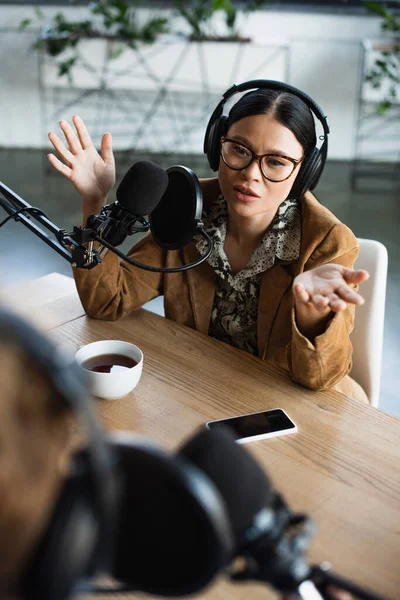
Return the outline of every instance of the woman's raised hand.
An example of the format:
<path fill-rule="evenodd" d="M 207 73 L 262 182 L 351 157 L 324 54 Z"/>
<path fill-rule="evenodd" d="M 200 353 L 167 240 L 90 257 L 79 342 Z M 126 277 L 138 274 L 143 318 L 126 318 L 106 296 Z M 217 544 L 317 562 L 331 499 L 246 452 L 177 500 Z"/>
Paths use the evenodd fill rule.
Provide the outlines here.
<path fill-rule="evenodd" d="M 102 138 L 101 145 L 101 153 L 99 154 L 95 147 L 83 121 L 79 116 L 74 115 L 72 119 L 76 132 L 70 124 L 64 120 L 60 121 L 60 126 L 64 134 L 67 145 L 61 140 L 55 132 L 49 132 L 48 136 L 55 149 L 64 162 L 60 160 L 53 154 L 49 154 L 48 158 L 53 167 L 70 180 L 83 198 L 84 210 L 98 212 L 105 202 L 108 194 L 115 183 L 115 163 L 112 148 L 112 139 L 110 133 L 105 133 Z"/>
<path fill-rule="evenodd" d="M 361 283 L 369 278 L 368 272 L 364 270 L 357 270 L 334 264 L 326 264 L 298 275 L 293 281 L 293 289 L 296 311 L 296 320 L 300 330 L 303 334 L 310 338 L 320 334 L 325 330 L 326 325 L 332 314 L 345 310 L 349 304 L 360 305 L 364 303 L 364 298 L 353 289 L 352 285 Z"/>

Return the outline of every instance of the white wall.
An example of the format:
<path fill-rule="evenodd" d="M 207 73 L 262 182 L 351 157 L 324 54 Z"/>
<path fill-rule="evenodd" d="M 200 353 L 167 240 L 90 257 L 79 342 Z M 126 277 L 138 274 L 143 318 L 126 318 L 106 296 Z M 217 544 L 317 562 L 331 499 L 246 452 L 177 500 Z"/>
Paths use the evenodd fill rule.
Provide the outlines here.
<path fill-rule="evenodd" d="M 286 40 L 290 47 L 290 59 L 287 68 L 287 81 L 307 92 L 320 104 L 328 116 L 331 129 L 329 157 L 339 159 L 350 159 L 353 155 L 353 142 L 357 105 L 360 57 L 360 41 L 366 37 L 379 37 L 379 20 L 369 16 L 354 16 L 264 11 L 250 15 L 241 32 L 251 36 L 258 45 L 258 52 L 266 52 L 262 45 L 277 40 Z M 38 55 L 30 47 L 38 32 L 29 30 L 22 32 L 6 29 L 17 27 L 22 19 L 33 15 L 33 7 L 4 5 L 0 9 L 0 24 L 2 29 L 0 39 L 0 51 L 3 58 L 0 65 L 0 145 L 7 147 L 46 147 L 45 124 L 42 118 L 38 81 Z M 220 44 L 212 61 L 215 77 L 220 84 L 219 90 L 214 86 L 213 91 L 218 93 L 230 85 L 229 74 L 227 48 Z M 43 8 L 43 12 L 49 17 L 60 10 L 76 19 L 85 15 L 85 8 Z M 202 130 L 191 139 L 192 151 L 201 152 Z M 284 68 L 281 63 L 277 72 L 271 71 L 252 73 L 252 77 L 263 77 L 276 78 L 280 68 Z M 159 59 L 162 69 L 167 73 L 171 66 L 165 51 Z M 65 116 L 69 116 L 81 108 L 73 103 Z M 116 147 L 123 147 L 123 143 L 117 137 L 115 141 Z M 49 127 L 57 128 L 57 118 L 54 114 L 54 121 Z M 107 128 L 107 113 L 101 125 Z M 254 58 L 255 65 L 264 56 L 260 53 L 258 59 Z M 126 121 L 125 129 L 132 126 Z M 155 91 L 150 91 L 150 100 Z M 240 76 L 247 78 L 243 71 Z M 247 71 L 252 72 L 248 64 Z"/>

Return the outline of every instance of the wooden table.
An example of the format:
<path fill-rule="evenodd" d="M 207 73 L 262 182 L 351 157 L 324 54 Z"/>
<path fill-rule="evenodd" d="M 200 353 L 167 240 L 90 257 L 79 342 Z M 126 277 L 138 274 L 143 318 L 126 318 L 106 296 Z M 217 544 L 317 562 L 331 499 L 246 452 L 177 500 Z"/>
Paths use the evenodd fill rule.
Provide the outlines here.
<path fill-rule="evenodd" d="M 273 484 L 294 510 L 310 514 L 318 526 L 310 548 L 309 563 L 331 562 L 335 572 L 389 599 L 400 599 L 400 419 L 347 398 L 336 392 L 313 392 L 293 383 L 285 373 L 248 354 L 142 309 L 118 322 L 107 322 L 90 319 L 84 313 L 72 279 L 53 274 L 22 287 L 15 293 L 37 309 L 42 306 L 52 334 L 59 340 L 68 341 L 74 348 L 99 339 L 120 339 L 136 343 L 144 352 L 143 376 L 134 392 L 117 401 L 95 400 L 97 412 L 107 428 L 132 430 L 149 436 L 169 449 L 174 449 L 207 420 L 278 407 L 285 409 L 298 426 L 298 434 L 253 443 L 245 446 L 262 464 Z M 206 599 L 226 600 L 230 598 L 258 600 L 278 597 L 274 592 L 259 584 L 233 584 L 221 579 L 200 596 Z"/>

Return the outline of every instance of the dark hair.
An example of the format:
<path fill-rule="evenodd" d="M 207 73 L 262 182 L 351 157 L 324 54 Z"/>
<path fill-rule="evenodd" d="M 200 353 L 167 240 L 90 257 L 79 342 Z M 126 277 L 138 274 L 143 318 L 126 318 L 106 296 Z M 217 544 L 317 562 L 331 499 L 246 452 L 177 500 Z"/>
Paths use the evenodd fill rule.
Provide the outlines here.
<path fill-rule="evenodd" d="M 279 122 L 286 127 L 291 130 L 303 148 L 306 157 L 316 145 L 316 136 L 314 118 L 311 110 L 303 100 L 296 96 L 288 92 L 280 90 L 264 89 L 258 89 L 245 94 L 234 104 L 229 113 L 227 123 L 227 130 L 236 122 L 246 117 L 264 114 L 268 114 L 272 116 Z"/>

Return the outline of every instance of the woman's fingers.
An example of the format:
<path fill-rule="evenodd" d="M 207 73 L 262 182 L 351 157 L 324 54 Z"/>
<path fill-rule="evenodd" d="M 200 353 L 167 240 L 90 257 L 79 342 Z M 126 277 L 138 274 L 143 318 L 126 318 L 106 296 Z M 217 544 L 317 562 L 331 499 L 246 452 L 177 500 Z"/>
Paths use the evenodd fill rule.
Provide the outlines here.
<path fill-rule="evenodd" d="M 63 120 L 60 123 L 60 127 L 62 130 L 67 141 L 69 147 L 72 153 L 73 154 L 77 154 L 82 148 L 80 141 L 72 128 L 67 121 Z"/>
<path fill-rule="evenodd" d="M 303 284 L 299 283 L 295 283 L 293 287 L 294 294 L 297 299 L 303 302 L 307 302 L 311 299 L 308 293 L 305 289 Z"/>
<path fill-rule="evenodd" d="M 334 312 L 339 312 L 347 308 L 348 303 L 360 304 L 364 303 L 362 297 L 357 294 L 350 289 L 339 293 L 332 292 L 326 295 L 318 294 L 311 294 L 311 299 L 314 305 L 317 309 L 321 310 L 329 306 Z M 354 299 L 355 296 L 361 300 Z"/>
<path fill-rule="evenodd" d="M 55 169 L 69 179 L 70 179 L 72 174 L 72 170 L 66 165 L 59 160 L 56 156 L 52 154 L 48 154 L 47 156 L 49 161 Z"/>
<path fill-rule="evenodd" d="M 114 165 L 114 157 L 112 147 L 112 138 L 111 134 L 107 132 L 102 136 L 101 145 L 101 155 L 105 163 L 109 165 Z"/>
<path fill-rule="evenodd" d="M 74 158 L 72 153 L 68 150 L 62 141 L 57 135 L 57 134 L 53 132 L 49 132 L 48 137 L 55 149 L 62 158 L 70 165 L 72 164 Z"/>
<path fill-rule="evenodd" d="M 345 284 L 344 284 L 336 289 L 336 294 L 345 301 L 348 302 L 361 305 L 364 304 L 364 298 L 359 294 Z"/>
<path fill-rule="evenodd" d="M 329 298 L 320 294 L 315 294 L 310 296 L 313 303 L 316 308 L 321 310 L 326 308 L 329 304 Z"/>
<path fill-rule="evenodd" d="M 343 268 L 343 277 L 347 283 L 357 284 L 367 280 L 370 277 L 369 272 L 363 269 L 355 270 L 347 268 Z"/>
<path fill-rule="evenodd" d="M 328 299 L 330 308 L 335 312 L 339 312 L 346 309 L 348 304 L 335 293 L 331 293 L 333 294 L 329 294 Z"/>
<path fill-rule="evenodd" d="M 78 115 L 74 115 L 72 118 L 82 149 L 86 149 L 94 146 L 93 142 L 83 121 Z"/>

